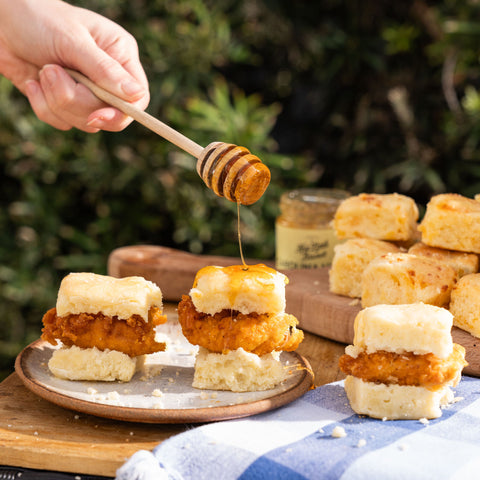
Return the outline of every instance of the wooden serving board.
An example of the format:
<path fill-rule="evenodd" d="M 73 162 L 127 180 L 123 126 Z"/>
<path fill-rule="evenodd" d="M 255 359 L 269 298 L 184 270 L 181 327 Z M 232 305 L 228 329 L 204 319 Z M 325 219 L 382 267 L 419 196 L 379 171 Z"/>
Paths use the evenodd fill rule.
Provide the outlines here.
<path fill-rule="evenodd" d="M 326 338 L 347 344 L 353 343 L 353 327 L 355 316 L 361 309 L 360 301 L 330 293 L 328 285 L 328 267 L 318 269 L 304 270 L 305 269 L 283 271 L 289 279 L 286 291 L 287 312 L 297 316 L 302 329 Z M 239 258 L 205 255 L 197 255 L 166 247 L 147 245 L 121 247 L 110 254 L 108 262 L 108 274 L 117 277 L 138 275 L 154 282 L 160 287 L 166 301 L 178 302 L 183 294 L 188 294 L 197 271 L 204 266 L 213 265 L 226 266 L 240 263 Z M 466 358 L 469 364 L 463 371 L 468 375 L 480 376 L 480 340 L 466 332 L 455 327 L 452 330 L 453 340 L 466 348 Z M 273 266 L 272 262 L 247 259 L 246 264 L 263 263 Z"/>

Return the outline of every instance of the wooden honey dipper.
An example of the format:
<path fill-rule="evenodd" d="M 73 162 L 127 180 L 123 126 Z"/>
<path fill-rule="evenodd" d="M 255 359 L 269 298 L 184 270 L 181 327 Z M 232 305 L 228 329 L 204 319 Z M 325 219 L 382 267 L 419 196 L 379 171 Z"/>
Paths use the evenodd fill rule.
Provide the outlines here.
<path fill-rule="evenodd" d="M 219 196 L 243 205 L 249 205 L 254 203 L 262 196 L 269 184 L 271 176 L 268 167 L 262 163 L 260 159 L 249 152 L 246 148 L 222 142 L 213 142 L 204 148 L 149 114 L 98 86 L 86 77 L 78 72 L 70 69 L 65 69 L 75 80 L 90 89 L 99 99 L 116 108 L 180 148 L 197 158 L 196 168 L 198 173 L 208 187 Z"/>

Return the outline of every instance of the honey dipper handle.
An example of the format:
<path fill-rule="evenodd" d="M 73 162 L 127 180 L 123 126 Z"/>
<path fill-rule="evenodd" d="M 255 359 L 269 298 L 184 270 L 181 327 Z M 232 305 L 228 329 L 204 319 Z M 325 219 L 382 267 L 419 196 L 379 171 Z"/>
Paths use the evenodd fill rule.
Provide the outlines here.
<path fill-rule="evenodd" d="M 193 156 L 198 159 L 204 148 L 151 115 L 107 91 L 97 85 L 79 72 L 65 68 L 65 69 L 75 80 L 88 88 L 101 100 L 118 109 L 135 120 Z"/>

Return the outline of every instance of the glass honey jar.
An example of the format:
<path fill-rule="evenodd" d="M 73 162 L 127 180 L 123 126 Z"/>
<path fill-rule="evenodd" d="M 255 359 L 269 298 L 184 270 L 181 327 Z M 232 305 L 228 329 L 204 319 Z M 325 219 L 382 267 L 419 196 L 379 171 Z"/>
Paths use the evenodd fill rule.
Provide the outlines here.
<path fill-rule="evenodd" d="M 330 265 L 333 258 L 334 248 L 338 241 L 331 224 L 339 204 L 350 195 L 347 191 L 336 189 L 299 189 L 283 193 L 280 199 L 280 214 L 277 218 L 275 227 L 276 247 L 276 269 L 307 269 L 318 268 Z"/>

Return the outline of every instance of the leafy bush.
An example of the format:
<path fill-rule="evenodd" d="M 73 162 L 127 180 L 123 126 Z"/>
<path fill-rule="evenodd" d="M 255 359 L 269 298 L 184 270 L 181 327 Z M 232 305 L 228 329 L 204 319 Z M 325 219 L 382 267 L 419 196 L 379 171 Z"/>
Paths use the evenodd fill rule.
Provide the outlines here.
<path fill-rule="evenodd" d="M 321 2 L 273 0 L 235 2 L 231 0 L 78 0 L 74 3 L 96 11 L 122 24 L 137 38 L 141 56 L 150 81 L 152 98 L 148 111 L 202 145 L 219 140 L 246 146 L 272 169 L 272 184 L 257 205 L 241 208 L 242 236 L 247 257 L 274 258 L 274 226 L 279 195 L 288 189 L 304 186 L 345 188 L 352 191 L 400 192 L 411 196 L 423 205 L 433 193 L 450 190 L 472 196 L 480 190 L 479 126 L 480 110 L 478 43 L 480 27 L 477 2 L 453 0 L 431 3 L 420 0 L 409 2 Z M 85 134 L 77 131 L 59 132 L 36 120 L 25 99 L 4 79 L 0 77 L 0 140 L 2 188 L 0 192 L 0 313 L 2 320 L 0 335 L 1 364 L 10 370 L 12 358 L 22 346 L 39 336 L 42 314 L 54 304 L 60 279 L 69 271 L 84 270 L 105 273 L 107 255 L 118 246 L 148 242 L 196 252 L 237 255 L 236 206 L 213 195 L 196 175 L 194 158 L 135 123 L 120 133 Z"/>

